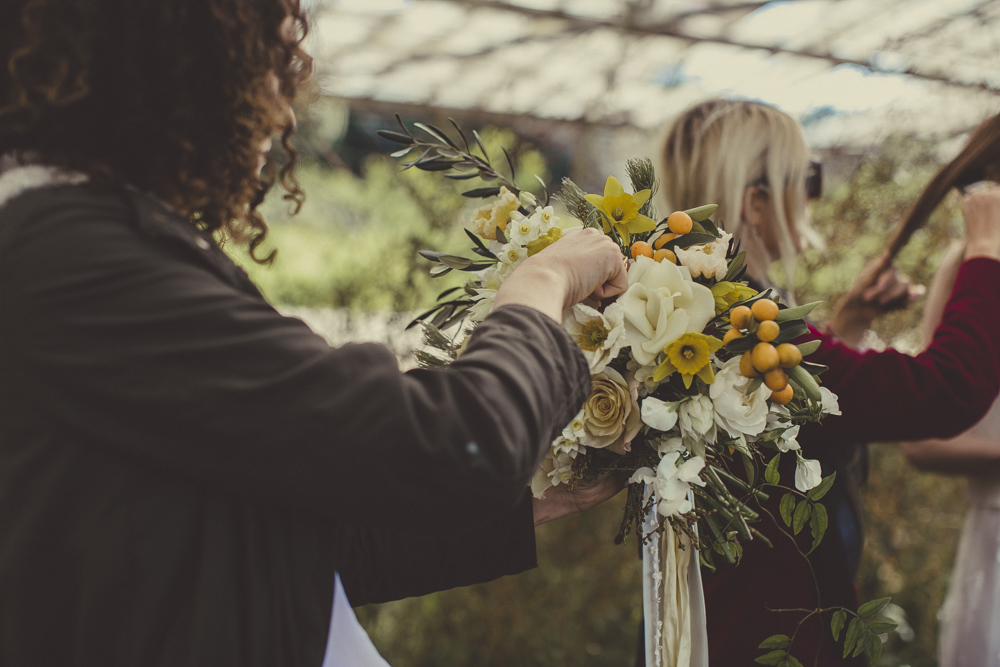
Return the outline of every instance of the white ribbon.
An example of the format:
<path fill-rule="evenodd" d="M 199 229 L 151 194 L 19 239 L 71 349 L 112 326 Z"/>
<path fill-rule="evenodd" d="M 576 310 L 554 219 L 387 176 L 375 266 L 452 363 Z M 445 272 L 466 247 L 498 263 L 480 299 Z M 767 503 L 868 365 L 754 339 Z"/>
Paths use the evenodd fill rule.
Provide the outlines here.
<path fill-rule="evenodd" d="M 643 605 L 645 624 L 646 667 L 708 667 L 708 652 L 705 607 L 698 556 L 688 536 L 673 531 L 668 523 L 661 537 L 650 540 L 643 548 Z M 655 510 L 649 514 L 642 530 L 646 535 L 657 528 L 658 516 Z M 697 525 L 694 529 L 697 536 Z"/>
<path fill-rule="evenodd" d="M 388 663 L 381 657 L 363 628 L 357 620 L 344 591 L 339 574 L 336 574 L 334 599 L 327 645 L 322 667 L 389 667 Z"/>

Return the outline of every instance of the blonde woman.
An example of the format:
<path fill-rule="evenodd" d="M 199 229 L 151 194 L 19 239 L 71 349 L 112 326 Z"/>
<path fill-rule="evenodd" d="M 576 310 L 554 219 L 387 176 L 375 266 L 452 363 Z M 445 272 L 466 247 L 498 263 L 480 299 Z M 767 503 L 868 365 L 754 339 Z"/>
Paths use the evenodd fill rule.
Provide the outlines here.
<path fill-rule="evenodd" d="M 747 664 L 760 653 L 758 642 L 772 634 L 796 634 L 792 653 L 821 667 L 845 664 L 829 637 L 828 620 L 802 611 L 819 607 L 857 607 L 853 578 L 863 543 L 858 501 L 865 460 L 859 442 L 910 439 L 906 434 L 956 434 L 972 425 L 986 412 L 1000 386 L 1000 378 L 984 373 L 984 365 L 1000 364 L 986 350 L 999 343 L 986 321 L 1000 318 L 986 302 L 1000 297 L 984 293 L 986 274 L 1000 271 L 997 254 L 976 238 L 1000 225 L 1000 194 L 980 192 L 964 201 L 968 244 L 945 318 L 932 345 L 915 359 L 894 351 L 861 354 L 843 343 L 855 343 L 875 315 L 908 302 L 912 290 L 881 258 L 868 267 L 842 301 L 830 329 L 843 339 L 813 329 L 798 341 L 819 340 L 822 344 L 811 359 L 828 367 L 823 384 L 838 395 L 843 415 L 829 420 L 820 428 L 803 427 L 797 439 L 808 457 L 821 460 L 824 475 L 838 471 L 837 483 L 823 501 L 831 522 L 823 542 L 807 564 L 799 552 L 810 549 L 811 537 L 806 530 L 794 542 L 766 518 L 759 526 L 775 545 L 769 550 L 760 539 L 747 544 L 738 569 L 726 566 L 704 572 L 710 660 L 713 665 Z M 809 232 L 806 199 L 817 194 L 806 143 L 798 123 L 776 109 L 750 101 L 706 101 L 682 114 L 669 129 L 661 156 L 662 202 L 667 210 L 687 208 L 711 201 L 720 205 L 715 217 L 740 239 L 750 258 L 747 277 L 758 290 L 770 286 L 766 272 L 772 261 L 781 260 L 789 277 L 793 277 L 793 262 Z M 764 509 L 776 518 L 781 494 L 774 493 Z M 970 355 L 971 347 L 983 347 L 981 354 Z M 792 469 L 782 471 L 783 478 L 791 478 Z"/>

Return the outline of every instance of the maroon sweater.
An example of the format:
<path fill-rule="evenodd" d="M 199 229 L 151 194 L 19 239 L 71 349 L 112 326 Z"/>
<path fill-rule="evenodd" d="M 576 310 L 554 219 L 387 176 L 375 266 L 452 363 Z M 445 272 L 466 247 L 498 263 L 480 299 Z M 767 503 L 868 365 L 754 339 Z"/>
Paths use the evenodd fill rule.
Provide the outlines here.
<path fill-rule="evenodd" d="M 823 423 L 803 426 L 799 439 L 805 457 L 823 459 L 831 455 L 832 449 L 845 442 L 910 440 L 955 437 L 976 423 L 994 402 L 1000 385 L 1000 262 L 980 257 L 963 263 L 941 323 L 929 348 L 915 358 L 895 351 L 860 353 L 815 330 L 797 342 L 818 338 L 823 344 L 808 360 L 830 366 L 822 378 L 824 385 L 838 395 L 843 416 L 828 416 Z M 774 634 L 791 634 L 802 613 L 768 611 L 776 609 L 812 609 L 818 605 L 816 588 L 803 559 L 766 516 L 756 525 L 775 545 L 770 550 L 759 540 L 747 543 L 739 567 L 720 566 L 715 573 L 704 571 L 711 666 L 753 665 L 753 658 L 767 652 L 756 648 L 763 639 Z M 827 616 L 821 624 L 817 616 L 803 626 L 796 635 L 792 653 L 809 666 L 817 654 L 820 667 L 846 664 L 841 657 L 842 645 L 834 646 Z M 813 563 L 823 591 L 822 607 L 857 605 L 852 581 L 836 563 Z M 811 538 L 808 528 L 799 535 L 801 546 L 808 550 Z M 777 504 L 781 494 L 773 494 L 768 507 L 777 518 Z M 782 470 L 782 482 L 791 486 L 792 467 Z M 837 539 L 831 528 L 824 539 Z"/>

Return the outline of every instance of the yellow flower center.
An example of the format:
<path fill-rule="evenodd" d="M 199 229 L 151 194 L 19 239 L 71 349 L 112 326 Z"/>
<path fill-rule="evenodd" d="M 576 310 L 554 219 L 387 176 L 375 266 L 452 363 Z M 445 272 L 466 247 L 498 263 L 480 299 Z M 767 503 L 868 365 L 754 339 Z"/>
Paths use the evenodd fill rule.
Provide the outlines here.
<path fill-rule="evenodd" d="M 518 260 L 519 256 L 517 251 L 513 249 L 512 249 L 508 251 L 508 259 L 512 262 L 514 262 Z"/>
<path fill-rule="evenodd" d="M 609 332 L 600 319 L 594 318 L 583 325 L 579 334 L 577 341 L 582 350 L 593 351 L 600 349 L 609 336 Z"/>
<path fill-rule="evenodd" d="M 670 361 L 679 372 L 685 375 L 695 375 L 709 362 L 711 350 L 707 342 L 687 334 L 666 347 L 665 351 Z"/>
<path fill-rule="evenodd" d="M 625 213 L 621 207 L 617 207 L 613 210 L 612 215 L 616 221 L 621 222 L 625 214 Z"/>
<path fill-rule="evenodd" d="M 526 235 L 530 233 L 531 229 L 530 225 L 527 223 L 521 223 L 519 226 L 519 232 L 524 235 Z"/>

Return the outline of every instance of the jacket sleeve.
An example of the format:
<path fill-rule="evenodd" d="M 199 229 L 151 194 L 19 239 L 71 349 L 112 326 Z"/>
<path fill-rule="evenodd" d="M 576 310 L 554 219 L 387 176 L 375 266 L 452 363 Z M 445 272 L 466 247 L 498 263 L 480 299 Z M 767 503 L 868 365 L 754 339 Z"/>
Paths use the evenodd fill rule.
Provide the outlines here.
<path fill-rule="evenodd" d="M 145 237 L 128 224 L 126 212 L 118 205 L 92 203 L 87 206 L 49 207 L 22 224 L 0 253 L 0 286 L 9 344 L 17 348 L 28 391 L 72 446 L 105 448 L 142 465 L 158 467 L 208 487 L 356 523 L 388 520 L 411 527 L 509 512 L 519 503 L 528 481 L 555 434 L 576 412 L 589 393 L 590 379 L 585 359 L 562 328 L 538 311 L 522 306 L 502 307 L 478 327 L 464 354 L 447 369 L 400 372 L 393 354 L 381 345 L 361 344 L 332 348 L 299 320 L 281 316 L 259 296 L 237 288 L 169 244 Z"/>
<path fill-rule="evenodd" d="M 532 569 L 537 566 L 531 497 L 526 495 L 513 511 L 456 525 L 445 523 L 417 530 L 389 516 L 373 526 L 346 525 L 338 532 L 336 561 L 351 606 L 386 602 L 484 582 Z"/>
<path fill-rule="evenodd" d="M 985 258 L 976 258 L 963 263 L 941 323 L 935 332 L 931 345 L 915 358 L 894 350 L 860 353 L 815 330 L 809 337 L 821 339 L 823 345 L 807 360 L 829 366 L 822 376 L 823 384 L 838 396 L 842 417 L 831 416 L 820 423 L 803 426 L 803 441 L 813 445 L 833 445 L 846 441 L 877 441 L 953 437 L 975 424 L 988 410 L 1000 389 L 1000 262 Z"/>

